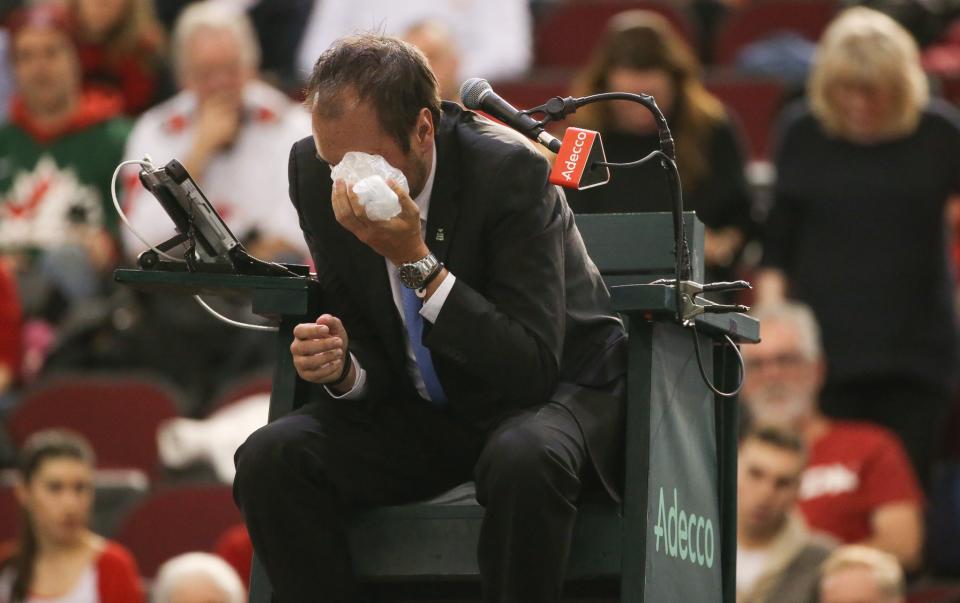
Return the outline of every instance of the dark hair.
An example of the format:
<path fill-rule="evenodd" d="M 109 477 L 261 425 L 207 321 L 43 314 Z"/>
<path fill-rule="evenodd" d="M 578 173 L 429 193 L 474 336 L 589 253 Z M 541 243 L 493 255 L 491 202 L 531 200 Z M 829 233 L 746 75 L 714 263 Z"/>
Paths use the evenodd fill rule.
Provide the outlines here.
<path fill-rule="evenodd" d="M 579 96 L 611 91 L 607 79 L 611 71 L 618 68 L 637 70 L 660 70 L 667 74 L 675 93 L 674 106 L 669 117 L 676 141 L 678 170 L 685 185 L 695 189 L 710 171 L 708 151 L 710 137 L 716 124 L 724 121 L 727 117 L 722 103 L 706 90 L 701 79 L 701 68 L 692 50 L 666 18 L 654 12 L 641 9 L 632 9 L 617 14 L 610 19 L 588 65 L 575 80 L 573 87 L 575 93 Z M 609 103 L 598 103 L 579 110 L 576 122 L 583 127 L 605 131 L 613 129 L 614 122 Z M 671 107 L 660 107 L 664 111 L 670 111 Z"/>
<path fill-rule="evenodd" d="M 752 440 L 767 444 L 780 449 L 795 453 L 805 458 L 807 454 L 807 448 L 800 434 L 792 431 L 788 431 L 778 427 L 766 426 L 761 426 L 750 430 L 742 439 L 741 445 Z"/>
<path fill-rule="evenodd" d="M 91 466 L 95 465 L 95 455 L 90 445 L 82 435 L 66 430 L 51 429 L 34 433 L 28 438 L 19 454 L 18 468 L 23 484 L 28 484 L 46 461 L 61 458 L 75 459 Z M 24 508 L 22 516 L 22 530 L 17 552 L 10 562 L 15 572 L 11 603 L 20 603 L 28 599 L 28 590 L 32 581 L 37 552 L 37 540 L 28 511 Z"/>
<path fill-rule="evenodd" d="M 316 60 L 306 91 L 307 107 L 322 117 L 337 118 L 342 112 L 342 93 L 351 89 L 361 101 L 372 103 L 383 131 L 395 139 L 405 154 L 410 150 L 409 136 L 422 109 L 430 109 L 435 125 L 439 121 L 441 112 L 438 83 L 423 54 L 412 45 L 396 38 L 374 34 L 359 34 L 339 39 Z"/>

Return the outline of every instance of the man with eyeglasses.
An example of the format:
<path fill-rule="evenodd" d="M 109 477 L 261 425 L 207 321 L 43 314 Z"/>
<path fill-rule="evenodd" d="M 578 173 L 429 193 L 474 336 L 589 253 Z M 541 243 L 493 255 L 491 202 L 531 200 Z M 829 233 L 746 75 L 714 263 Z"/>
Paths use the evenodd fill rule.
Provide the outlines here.
<path fill-rule="evenodd" d="M 800 483 L 799 506 L 810 528 L 831 534 L 844 543 L 863 543 L 892 553 L 907 570 L 919 566 L 923 539 L 922 494 L 901 444 L 890 431 L 864 422 L 835 421 L 822 414 L 818 407 L 818 395 L 824 379 L 825 369 L 817 323 L 809 308 L 793 302 L 760 307 L 754 315 L 760 320 L 762 343 L 743 347 L 747 376 L 741 396 L 753 423 L 759 426 L 772 426 L 795 431 L 803 437 L 809 452 L 809 460 Z"/>

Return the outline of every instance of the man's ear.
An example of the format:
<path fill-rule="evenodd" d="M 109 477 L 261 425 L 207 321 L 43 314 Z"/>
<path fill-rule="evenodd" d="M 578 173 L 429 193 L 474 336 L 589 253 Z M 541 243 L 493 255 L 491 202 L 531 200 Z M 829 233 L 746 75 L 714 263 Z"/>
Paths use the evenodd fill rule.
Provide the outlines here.
<path fill-rule="evenodd" d="M 428 108 L 422 108 L 418 115 L 414 133 L 415 139 L 418 144 L 423 145 L 429 139 L 433 138 L 435 131 L 435 125 L 433 119 L 433 115 Z"/>
<path fill-rule="evenodd" d="M 826 361 L 821 357 L 815 361 L 815 371 L 814 376 L 816 383 L 818 393 L 826 381 L 827 371 Z"/>

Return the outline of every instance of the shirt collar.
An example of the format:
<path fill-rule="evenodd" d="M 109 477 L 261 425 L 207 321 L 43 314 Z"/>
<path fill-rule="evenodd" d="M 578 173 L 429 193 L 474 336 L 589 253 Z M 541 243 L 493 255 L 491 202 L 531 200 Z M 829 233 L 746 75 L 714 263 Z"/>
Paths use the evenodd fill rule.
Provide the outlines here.
<path fill-rule="evenodd" d="M 436 145 L 434 144 L 432 150 L 431 165 L 428 177 L 421 192 L 417 196 L 414 200 L 418 207 L 420 212 L 420 218 L 423 222 L 427 222 L 429 208 L 436 170 L 437 162 L 437 156 Z"/>

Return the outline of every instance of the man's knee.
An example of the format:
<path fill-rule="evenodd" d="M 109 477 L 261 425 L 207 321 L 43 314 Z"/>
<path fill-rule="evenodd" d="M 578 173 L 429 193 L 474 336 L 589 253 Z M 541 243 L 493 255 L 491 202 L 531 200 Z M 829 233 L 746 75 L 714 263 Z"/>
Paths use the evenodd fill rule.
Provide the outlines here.
<path fill-rule="evenodd" d="M 475 467 L 475 474 L 478 498 L 483 505 L 486 498 L 504 490 L 518 492 L 556 489 L 560 483 L 579 482 L 578 475 L 580 462 L 575 452 L 543 428 L 535 425 L 519 425 L 496 432 L 487 443 Z"/>
<path fill-rule="evenodd" d="M 248 488 L 255 488 L 260 491 L 269 486 L 288 479 L 298 472 L 304 461 L 304 456 L 309 454 L 306 442 L 311 434 L 300 424 L 305 418 L 293 414 L 260 428 L 250 435 L 238 449 L 235 455 L 236 474 L 235 481 L 235 491 L 239 494 Z"/>

